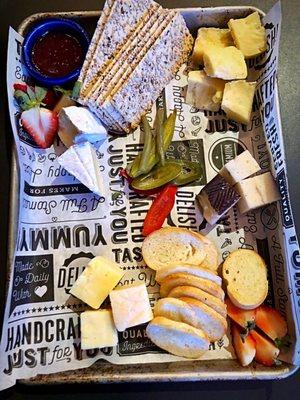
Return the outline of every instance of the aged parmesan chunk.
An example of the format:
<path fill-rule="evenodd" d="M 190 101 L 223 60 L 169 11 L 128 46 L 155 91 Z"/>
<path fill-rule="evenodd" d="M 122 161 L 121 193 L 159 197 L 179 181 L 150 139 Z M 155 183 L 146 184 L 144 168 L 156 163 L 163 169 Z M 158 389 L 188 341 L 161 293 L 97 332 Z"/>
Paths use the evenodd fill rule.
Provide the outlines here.
<path fill-rule="evenodd" d="M 203 65 L 203 54 L 205 50 L 214 46 L 219 47 L 226 47 L 234 45 L 232 37 L 229 29 L 209 28 L 199 28 L 193 51 L 192 58 L 195 64 Z"/>
<path fill-rule="evenodd" d="M 249 58 L 257 56 L 266 50 L 267 46 L 267 40 L 265 28 L 262 26 L 260 18 L 258 12 L 254 12 L 245 18 L 239 19 L 230 19 L 228 26 L 229 27 L 236 46 L 241 50 L 245 58 Z"/>
<path fill-rule="evenodd" d="M 188 86 L 186 98 L 186 103 L 190 104 L 199 109 L 204 110 L 214 111 L 218 111 L 220 108 L 225 82 L 220 79 L 208 77 L 204 71 L 191 71 L 188 75 Z"/>
<path fill-rule="evenodd" d="M 234 46 L 230 46 L 225 48 L 213 47 L 209 48 L 205 50 L 203 57 L 205 70 L 208 76 L 219 78 L 226 80 L 243 79 L 247 78 L 247 67 L 244 58 L 243 53 Z"/>
<path fill-rule="evenodd" d="M 254 95 L 255 92 L 256 82 L 247 82 L 243 80 L 226 83 L 223 96 L 221 107 L 223 111 L 225 111 L 228 118 L 240 123 L 247 125 L 250 120 Z"/>

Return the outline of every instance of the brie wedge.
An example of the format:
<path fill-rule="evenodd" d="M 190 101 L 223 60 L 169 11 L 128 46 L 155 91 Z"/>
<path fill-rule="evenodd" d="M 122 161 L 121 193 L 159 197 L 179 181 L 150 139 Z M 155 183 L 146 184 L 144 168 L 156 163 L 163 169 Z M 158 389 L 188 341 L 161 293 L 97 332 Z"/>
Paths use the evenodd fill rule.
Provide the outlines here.
<path fill-rule="evenodd" d="M 96 150 L 89 142 L 85 142 L 75 145 L 73 145 L 61 155 L 58 159 L 58 161 L 63 167 L 83 184 L 93 192 L 99 195 L 103 195 L 105 191 L 103 175 L 100 173 L 100 169 L 98 164 Z"/>
<path fill-rule="evenodd" d="M 107 132 L 105 128 L 102 124 L 88 108 L 82 107 L 71 106 L 62 108 L 59 113 L 59 127 L 58 134 L 61 140 L 65 145 L 66 147 L 70 147 L 72 144 L 76 144 L 81 143 L 86 141 L 93 143 L 104 140 L 107 136 Z"/>

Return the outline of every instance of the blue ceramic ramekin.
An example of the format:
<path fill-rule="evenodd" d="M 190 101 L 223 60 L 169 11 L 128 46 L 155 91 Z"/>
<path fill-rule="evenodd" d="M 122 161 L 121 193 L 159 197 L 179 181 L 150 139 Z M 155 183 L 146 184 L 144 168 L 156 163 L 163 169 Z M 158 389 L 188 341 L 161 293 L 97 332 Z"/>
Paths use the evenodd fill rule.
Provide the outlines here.
<path fill-rule="evenodd" d="M 80 67 L 70 73 L 62 77 L 48 77 L 41 73 L 35 66 L 32 61 L 32 50 L 35 43 L 40 37 L 48 32 L 53 31 L 65 32 L 75 37 L 81 45 L 85 54 L 89 45 L 89 37 L 86 31 L 77 23 L 72 20 L 70 20 L 59 18 L 50 18 L 42 21 L 36 25 L 34 27 L 26 36 L 23 43 L 22 49 L 23 61 L 30 75 L 37 81 L 45 86 L 63 85 L 69 82 L 76 80 L 80 72 Z"/>

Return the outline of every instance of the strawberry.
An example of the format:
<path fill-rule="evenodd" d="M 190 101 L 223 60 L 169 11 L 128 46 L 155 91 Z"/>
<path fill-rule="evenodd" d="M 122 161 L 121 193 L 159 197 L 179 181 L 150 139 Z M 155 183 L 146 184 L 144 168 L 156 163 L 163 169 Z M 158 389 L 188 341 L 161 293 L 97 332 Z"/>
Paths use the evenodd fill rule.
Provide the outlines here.
<path fill-rule="evenodd" d="M 44 149 L 50 147 L 52 144 L 58 128 L 58 117 L 56 113 L 45 108 L 34 107 L 27 110 L 23 111 L 21 117 L 21 124 L 25 129 L 32 137 L 39 146 Z"/>
<path fill-rule="evenodd" d="M 244 329 L 246 334 L 253 329 L 254 329 L 255 325 L 256 310 L 247 310 L 241 309 L 237 307 L 231 302 L 229 298 L 225 298 L 225 302 L 227 306 L 227 313 L 230 318 L 237 323 L 240 327 Z"/>
<path fill-rule="evenodd" d="M 249 335 L 245 337 L 242 335 L 241 330 L 237 325 L 233 323 L 232 326 L 232 334 L 233 344 L 237 358 L 242 366 L 248 366 L 253 360 L 256 354 L 255 343 L 254 339 Z"/>
<path fill-rule="evenodd" d="M 49 89 L 48 89 L 45 95 L 45 96 L 42 101 L 43 105 L 52 110 L 58 101 L 58 96 L 53 90 Z"/>
<path fill-rule="evenodd" d="M 255 321 L 257 326 L 269 337 L 274 341 L 276 345 L 280 347 L 279 344 L 281 344 L 282 340 L 287 334 L 287 326 L 286 322 L 279 312 L 273 308 L 265 305 L 262 305 L 256 309 L 256 317 Z"/>
<path fill-rule="evenodd" d="M 280 351 L 271 341 L 264 337 L 254 330 L 250 332 L 250 336 L 254 339 L 255 343 L 256 350 L 255 359 L 258 363 L 268 366 L 272 366 L 278 364 L 278 359 L 277 359 Z"/>
<path fill-rule="evenodd" d="M 15 91 L 18 90 L 22 91 L 26 93 L 27 91 L 27 85 L 25 84 L 19 83 L 15 83 L 13 86 L 13 87 Z"/>

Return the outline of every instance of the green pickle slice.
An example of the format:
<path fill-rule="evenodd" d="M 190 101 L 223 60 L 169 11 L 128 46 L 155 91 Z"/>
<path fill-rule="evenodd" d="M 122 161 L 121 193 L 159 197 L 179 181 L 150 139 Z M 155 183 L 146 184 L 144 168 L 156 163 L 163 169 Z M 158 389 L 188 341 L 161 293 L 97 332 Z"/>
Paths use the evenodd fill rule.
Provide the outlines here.
<path fill-rule="evenodd" d="M 158 166 L 148 173 L 142 176 L 136 178 L 132 181 L 131 186 L 136 189 L 141 190 L 148 190 L 156 188 L 162 186 L 171 181 L 175 179 L 181 172 L 182 168 L 179 163 L 171 162 L 166 162 L 164 166 Z"/>
<path fill-rule="evenodd" d="M 185 185 L 201 178 L 203 174 L 203 170 L 200 164 L 199 163 L 183 160 L 177 160 L 173 162 L 180 164 L 181 168 L 181 173 L 171 182 L 178 186 L 180 186 Z"/>

